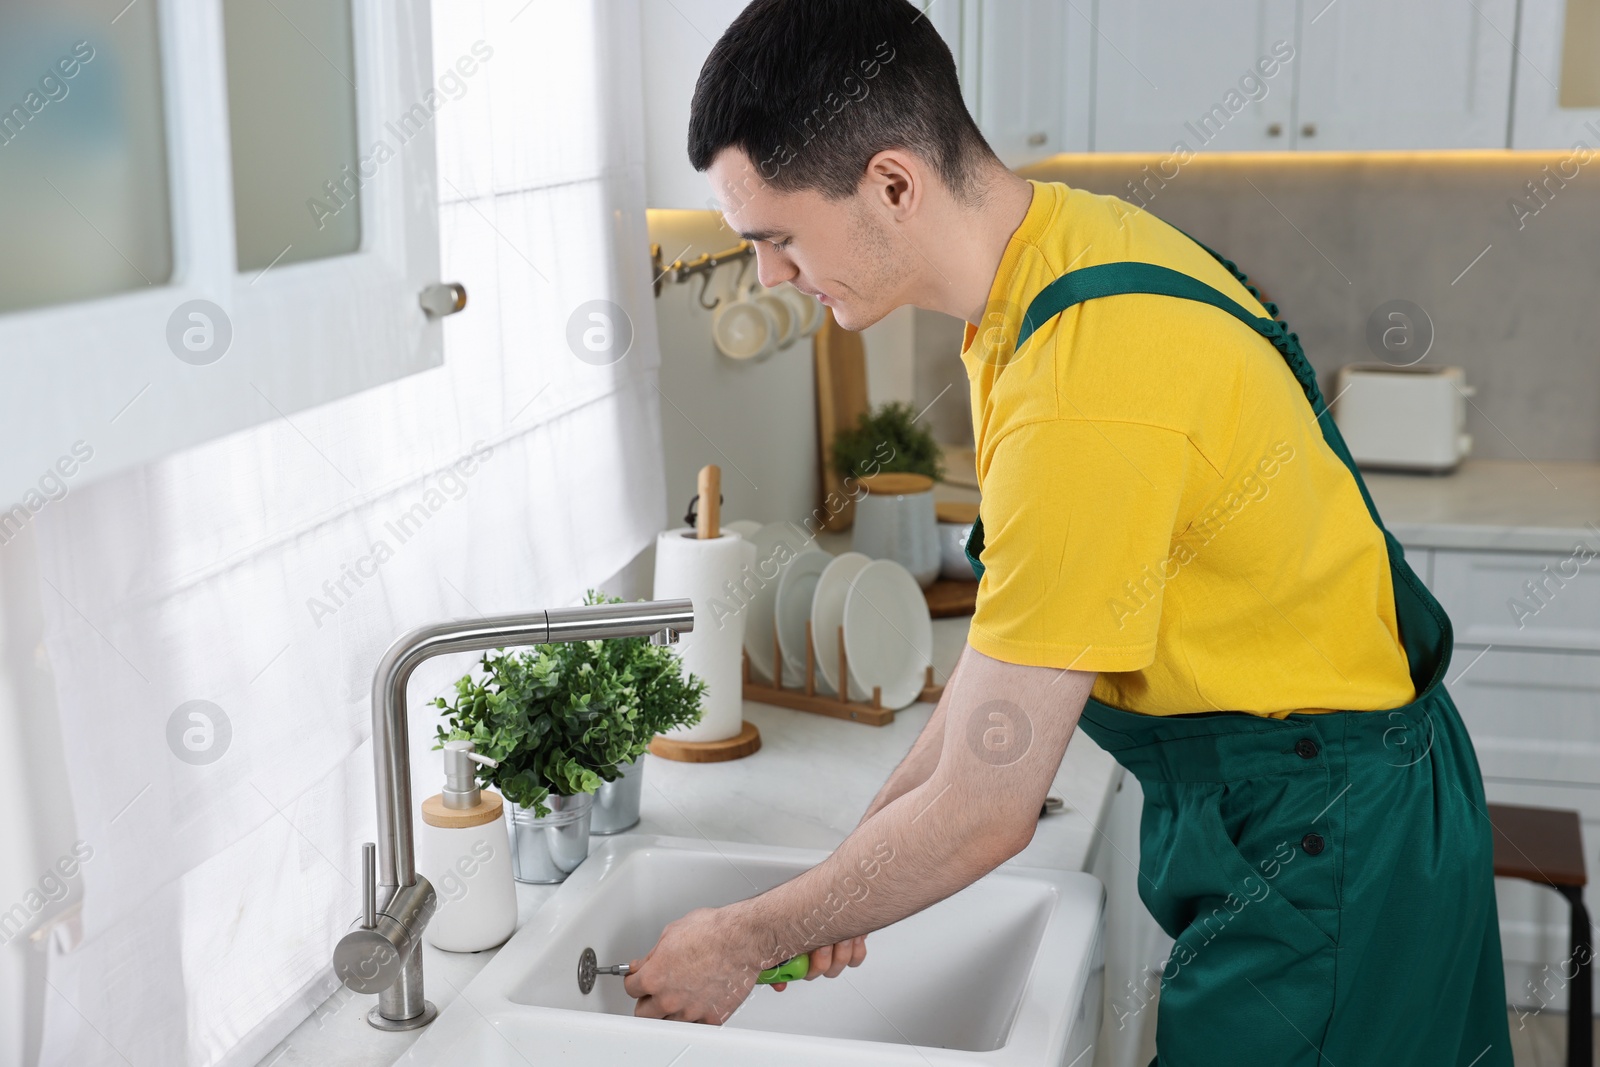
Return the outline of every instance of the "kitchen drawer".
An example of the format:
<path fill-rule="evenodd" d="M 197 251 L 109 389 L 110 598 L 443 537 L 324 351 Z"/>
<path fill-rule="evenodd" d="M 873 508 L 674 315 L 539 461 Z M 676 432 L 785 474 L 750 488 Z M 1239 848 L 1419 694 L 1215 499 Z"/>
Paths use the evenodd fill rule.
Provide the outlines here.
<path fill-rule="evenodd" d="M 1406 546 L 1402 545 L 1406 561 L 1416 575 L 1431 591 L 1433 587 L 1433 564 L 1434 550 L 1429 548 Z"/>
<path fill-rule="evenodd" d="M 1451 617 L 1457 642 L 1465 645 L 1536 648 L 1556 648 L 1600 652 L 1600 557 L 1591 558 L 1600 545 L 1600 538 L 1593 538 L 1569 551 L 1552 553 L 1435 551 L 1432 563 L 1432 590 Z"/>
<path fill-rule="evenodd" d="M 1483 775 L 1500 778 L 1600 786 L 1600 654 L 1538 652 L 1496 647 L 1486 650 L 1457 647 L 1450 672 L 1456 680 L 1448 685 L 1477 751 Z"/>

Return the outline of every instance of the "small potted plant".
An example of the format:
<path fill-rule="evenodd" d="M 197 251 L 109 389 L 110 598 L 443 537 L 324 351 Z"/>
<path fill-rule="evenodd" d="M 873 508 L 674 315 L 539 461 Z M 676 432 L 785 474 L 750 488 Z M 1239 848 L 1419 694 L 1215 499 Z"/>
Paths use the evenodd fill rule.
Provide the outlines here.
<path fill-rule="evenodd" d="M 940 447 L 928 427 L 917 425 L 919 415 L 911 405 L 901 402 L 889 402 L 866 414 L 862 414 L 855 427 L 840 429 L 835 436 L 833 458 L 835 469 L 843 477 L 861 479 L 883 473 L 908 473 L 922 475 L 934 481 L 941 480 L 943 473 Z"/>
<path fill-rule="evenodd" d="M 855 501 L 853 549 L 874 559 L 891 559 L 904 565 L 924 589 L 939 576 L 941 556 L 933 496 L 933 484 L 943 475 L 939 447 L 928 428 L 917 425 L 917 412 L 909 405 L 893 401 L 862 417 L 856 427 L 837 434 L 833 451 L 835 470 L 848 480 L 856 479 L 866 494 Z"/>
<path fill-rule="evenodd" d="M 670 648 L 652 645 L 643 637 L 607 642 L 608 650 L 622 660 L 621 668 L 637 680 L 637 715 L 633 718 L 634 740 L 629 757 L 616 766 L 616 777 L 606 779 L 597 789 L 593 808 L 592 833 L 611 834 L 629 829 L 639 822 L 644 758 L 652 738 L 673 729 L 698 723 L 703 714 L 702 702 L 707 688 L 705 681 L 684 672 L 679 656 Z"/>
<path fill-rule="evenodd" d="M 481 782 L 498 790 L 508 803 L 514 877 L 523 882 L 560 882 L 587 857 L 594 794 L 604 783 L 616 780 L 644 752 L 666 708 L 683 723 L 697 719 L 704 682 L 683 678 L 678 658 L 640 638 L 544 645 L 516 652 L 497 651 L 483 655 L 480 672 L 458 680 L 455 701 L 436 700 L 448 721 L 438 728 L 438 741 L 473 740 L 477 751 L 496 760 L 499 766 L 478 770 Z M 587 603 L 607 602 L 592 592 Z"/>

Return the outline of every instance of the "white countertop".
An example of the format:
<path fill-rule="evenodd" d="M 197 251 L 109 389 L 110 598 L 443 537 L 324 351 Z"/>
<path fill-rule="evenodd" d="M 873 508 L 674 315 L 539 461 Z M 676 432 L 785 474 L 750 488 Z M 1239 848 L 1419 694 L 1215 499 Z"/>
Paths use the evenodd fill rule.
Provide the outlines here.
<path fill-rule="evenodd" d="M 893 724 L 877 727 L 746 701 L 743 714 L 762 731 L 762 750 L 745 759 L 717 764 L 682 764 L 651 757 L 646 763 L 639 832 L 809 848 L 834 848 L 848 833 L 930 716 L 933 706 L 919 703 L 898 713 Z M 1120 774 L 1115 761 L 1081 731 L 1075 734 L 1051 791 L 1065 800 L 1066 810 L 1042 819 L 1030 845 L 1012 862 L 1019 865 L 1083 871 Z M 340 989 L 260 1062 L 260 1067 L 378 1067 L 396 1062 L 421 1033 L 384 1034 L 366 1025 L 365 1015 L 378 999 Z M 474 954 L 444 953 L 424 944 L 424 973 L 428 998 L 443 1011 L 494 954 L 493 950 Z M 946 678 L 964 644 L 968 618 L 934 620 L 936 674 Z M 558 887 L 518 885 L 519 930 Z"/>
<path fill-rule="evenodd" d="M 1600 463 L 1534 461 L 1466 461 L 1455 473 L 1440 475 L 1365 472 L 1364 478 L 1386 526 L 1404 546 L 1433 548 L 1538 551 L 1569 551 L 1577 540 L 1600 538 Z"/>
<path fill-rule="evenodd" d="M 1386 526 L 1405 547 L 1516 551 L 1570 551 L 1576 540 L 1600 538 L 1600 462 L 1468 460 L 1452 473 L 1438 475 L 1363 471 L 1363 477 Z M 936 487 L 936 499 L 975 503 L 980 498 L 975 486 L 945 483 Z M 947 452 L 947 464 L 955 468 L 955 456 L 971 466 L 970 453 Z"/>

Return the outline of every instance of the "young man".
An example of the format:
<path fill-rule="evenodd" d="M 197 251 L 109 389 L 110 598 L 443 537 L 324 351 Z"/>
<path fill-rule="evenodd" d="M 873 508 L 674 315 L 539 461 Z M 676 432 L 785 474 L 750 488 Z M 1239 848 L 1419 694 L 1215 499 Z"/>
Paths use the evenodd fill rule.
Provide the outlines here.
<path fill-rule="evenodd" d="M 714 47 L 695 89 L 688 144 L 735 229 L 756 243 L 762 284 L 790 282 L 828 304 L 841 326 L 858 331 L 906 303 L 963 318 L 982 507 L 971 550 L 982 576 L 968 645 L 928 725 L 854 831 L 827 861 L 770 893 L 674 921 L 625 981 L 641 1015 L 719 1023 L 749 994 L 757 971 L 809 950 L 814 978 L 863 962 L 866 935 L 956 892 L 1023 849 L 1074 728 L 1080 725 L 1141 780 L 1146 797 L 1138 884 L 1146 906 L 1177 942 L 1163 974 L 1156 1035 L 1161 1065 L 1511 1065 L 1491 867 L 1491 841 L 1475 754 L 1441 682 L 1451 647 L 1449 623 L 1378 523 L 1296 341 L 1226 264 L 1174 228 L 1113 198 L 1017 178 L 994 157 L 963 105 L 949 49 L 907 0 L 755 0 Z"/>

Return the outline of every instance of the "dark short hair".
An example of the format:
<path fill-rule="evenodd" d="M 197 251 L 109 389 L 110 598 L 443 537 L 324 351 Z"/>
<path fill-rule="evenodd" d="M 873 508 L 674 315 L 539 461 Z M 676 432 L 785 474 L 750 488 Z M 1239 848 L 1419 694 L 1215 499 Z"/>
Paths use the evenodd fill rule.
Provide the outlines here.
<path fill-rule="evenodd" d="M 952 53 L 926 17 L 910 0 L 753 0 L 710 50 L 693 94 L 688 135 L 689 159 L 697 171 L 706 171 L 720 152 L 732 146 L 743 151 L 768 184 L 783 190 L 816 189 L 834 200 L 855 193 L 873 156 L 888 148 L 909 149 L 926 159 L 955 194 L 967 196 L 976 168 L 996 158 L 965 106 Z"/>

